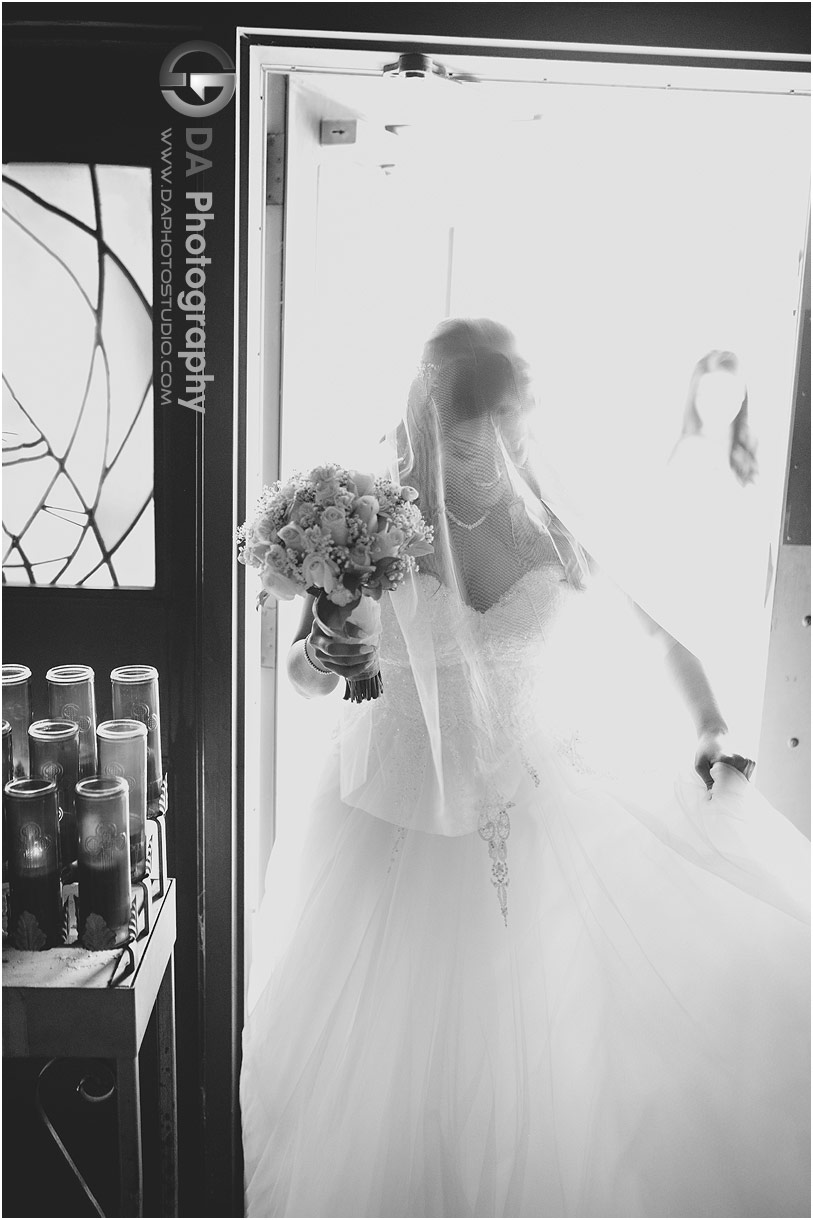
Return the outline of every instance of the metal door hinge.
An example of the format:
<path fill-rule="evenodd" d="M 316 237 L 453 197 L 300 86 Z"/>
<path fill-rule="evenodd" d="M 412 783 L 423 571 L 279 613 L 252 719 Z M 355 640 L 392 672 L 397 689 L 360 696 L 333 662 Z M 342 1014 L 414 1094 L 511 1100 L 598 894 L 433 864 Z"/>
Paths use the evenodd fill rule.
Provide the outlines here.
<path fill-rule="evenodd" d="M 282 206 L 284 202 L 285 172 L 285 140 L 284 133 L 278 132 L 273 132 L 267 134 L 266 149 L 266 204 L 270 206 Z"/>
<path fill-rule="evenodd" d="M 265 604 L 260 608 L 261 620 L 261 629 L 260 646 L 261 654 L 260 663 L 262 668 L 275 670 L 277 665 L 277 604 L 273 601 L 271 605 Z"/>

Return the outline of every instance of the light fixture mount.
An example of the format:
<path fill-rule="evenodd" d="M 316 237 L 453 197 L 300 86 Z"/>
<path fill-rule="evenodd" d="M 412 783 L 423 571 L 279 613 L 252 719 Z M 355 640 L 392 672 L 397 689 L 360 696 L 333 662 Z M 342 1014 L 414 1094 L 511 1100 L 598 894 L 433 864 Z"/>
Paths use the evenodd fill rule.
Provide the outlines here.
<path fill-rule="evenodd" d="M 410 78 L 417 78 L 438 77 L 446 79 L 451 79 L 446 68 L 429 56 L 418 52 L 410 52 L 400 54 L 397 62 L 383 66 L 383 75 Z"/>

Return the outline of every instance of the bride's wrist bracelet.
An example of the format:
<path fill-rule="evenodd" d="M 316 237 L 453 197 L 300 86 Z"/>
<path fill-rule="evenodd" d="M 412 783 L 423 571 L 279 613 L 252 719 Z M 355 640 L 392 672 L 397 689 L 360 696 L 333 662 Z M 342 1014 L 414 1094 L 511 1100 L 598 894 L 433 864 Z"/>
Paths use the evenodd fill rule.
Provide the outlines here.
<path fill-rule="evenodd" d="M 322 669 L 312 658 L 309 652 L 306 638 L 294 642 L 289 651 L 287 661 L 287 670 L 289 679 L 300 694 L 307 698 L 325 695 L 334 689 L 339 679 L 335 673 Z"/>
<path fill-rule="evenodd" d="M 323 675 L 334 676 L 331 671 L 325 669 L 314 661 L 308 649 L 308 641 L 306 637 L 302 642 L 304 654 L 306 659 L 312 667 L 319 673 Z"/>

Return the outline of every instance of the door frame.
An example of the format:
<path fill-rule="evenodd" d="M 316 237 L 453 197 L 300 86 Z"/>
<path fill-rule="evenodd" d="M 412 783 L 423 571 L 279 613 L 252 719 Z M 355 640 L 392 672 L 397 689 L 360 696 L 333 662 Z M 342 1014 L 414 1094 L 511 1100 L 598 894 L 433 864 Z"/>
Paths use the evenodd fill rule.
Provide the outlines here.
<path fill-rule="evenodd" d="M 502 80 L 507 72 L 513 79 L 601 85 L 616 82 L 620 71 L 636 87 L 809 94 L 810 55 L 596 44 L 364 33 L 337 33 L 245 27 L 237 30 L 239 80 L 236 286 L 237 296 L 237 336 L 235 441 L 236 518 L 243 521 L 263 483 L 279 478 L 282 329 L 284 325 L 284 295 L 281 291 L 279 309 L 268 310 L 263 290 L 269 241 L 266 206 L 266 96 L 270 81 L 327 72 L 378 74 L 404 50 L 439 56 L 453 71 L 472 70 L 498 58 Z M 243 581 L 238 579 L 235 598 L 236 692 L 236 824 L 244 845 L 243 911 L 256 904 L 273 833 L 268 829 L 260 841 L 250 822 L 258 822 L 260 799 L 264 804 L 263 816 L 273 821 L 274 771 L 273 747 L 277 664 L 276 609 L 273 603 L 256 614 Z M 249 650 L 264 661 L 255 674 L 244 663 Z M 271 235 L 275 244 L 285 241 L 281 227 Z M 246 915 L 244 950 L 251 945 Z M 243 997 L 248 958 L 243 956 Z M 266 342 L 272 330 L 278 336 L 276 345 Z M 276 347 L 277 356 L 269 356 L 268 346 Z M 285 173 L 291 151 L 285 149 Z"/>
<path fill-rule="evenodd" d="M 239 176 L 238 331 L 240 375 L 237 386 L 237 512 L 241 520 L 263 484 L 279 478 L 282 381 L 285 373 L 280 360 L 285 304 L 270 311 L 263 292 L 270 258 L 279 257 L 274 270 L 283 280 L 282 227 L 266 204 L 266 116 L 269 87 L 316 73 L 348 73 L 378 76 L 401 50 L 419 47 L 424 54 L 438 54 L 452 72 L 471 71 L 498 57 L 500 78 L 605 85 L 623 80 L 642 88 L 714 89 L 732 91 L 796 93 L 809 92 L 809 76 L 801 70 L 810 56 L 576 44 L 364 34 L 333 35 L 281 30 L 242 29 L 238 31 L 241 83 L 239 122 L 240 172 Z M 250 647 L 262 660 L 258 672 L 243 674 L 239 761 L 244 805 L 244 831 L 250 831 L 262 797 L 265 832 L 251 839 L 246 855 L 245 894 L 249 909 L 255 906 L 273 837 L 274 727 L 277 654 L 275 602 L 270 601 L 258 615 L 238 582 L 240 650 Z M 284 173 L 290 176 L 290 158 L 286 149 Z M 278 345 L 267 341 L 272 330 L 279 335 Z M 286 104 L 278 93 L 275 105 Z"/>

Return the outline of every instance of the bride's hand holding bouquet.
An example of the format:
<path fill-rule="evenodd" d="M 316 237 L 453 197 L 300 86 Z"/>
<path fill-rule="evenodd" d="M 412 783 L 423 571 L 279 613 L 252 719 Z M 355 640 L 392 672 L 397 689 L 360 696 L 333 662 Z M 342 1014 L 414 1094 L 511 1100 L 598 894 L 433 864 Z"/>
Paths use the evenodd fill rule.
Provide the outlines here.
<path fill-rule="evenodd" d="M 415 489 L 330 463 L 263 489 L 254 516 L 241 526 L 237 536 L 239 561 L 260 571 L 263 588 L 257 599 L 260 605 L 269 597 L 286 600 L 309 594 L 315 596 L 314 620 L 323 637 L 376 649 L 380 635 L 380 609 L 377 603 L 384 591 L 394 591 L 415 567 L 417 558 L 432 552 L 432 533 L 415 502 L 419 496 Z M 345 698 L 358 702 L 378 697 L 383 688 L 376 657 L 371 653 L 367 676 L 347 678 Z"/>

